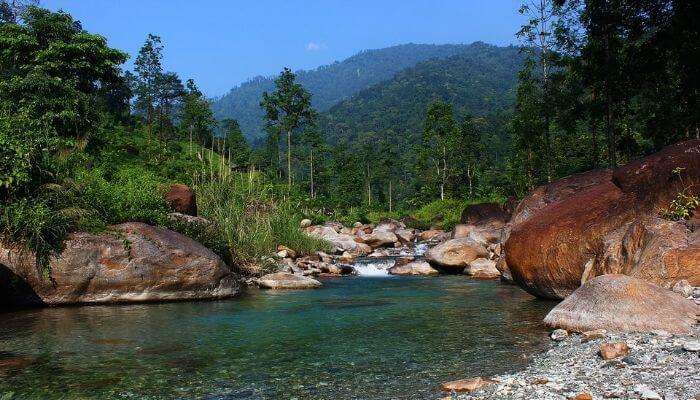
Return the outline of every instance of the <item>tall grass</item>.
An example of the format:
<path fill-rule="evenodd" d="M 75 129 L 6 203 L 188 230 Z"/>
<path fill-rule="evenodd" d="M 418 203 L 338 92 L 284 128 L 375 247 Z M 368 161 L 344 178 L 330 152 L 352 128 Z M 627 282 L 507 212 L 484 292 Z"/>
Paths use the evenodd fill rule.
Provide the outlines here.
<path fill-rule="evenodd" d="M 196 190 L 199 214 L 215 222 L 218 229 L 228 246 L 232 263 L 243 272 L 253 274 L 266 272 L 275 268 L 273 260 L 269 257 L 276 251 L 277 245 L 284 245 L 302 254 L 311 254 L 319 250 L 328 251 L 330 246 L 327 242 L 310 237 L 299 229 L 302 205 L 287 194 L 282 186 L 269 183 L 259 174 L 252 172 L 246 173 L 232 173 L 224 177 L 207 177 L 205 173 L 197 179 Z"/>

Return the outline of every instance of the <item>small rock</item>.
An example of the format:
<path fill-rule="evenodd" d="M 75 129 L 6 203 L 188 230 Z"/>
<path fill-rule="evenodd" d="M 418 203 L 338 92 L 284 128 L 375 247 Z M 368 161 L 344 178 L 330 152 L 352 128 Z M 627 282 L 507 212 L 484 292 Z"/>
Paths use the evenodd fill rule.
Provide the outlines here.
<path fill-rule="evenodd" d="M 674 285 L 672 289 L 673 291 L 682 295 L 685 297 L 690 297 L 694 294 L 694 289 L 687 280 L 680 280 Z"/>
<path fill-rule="evenodd" d="M 585 393 L 580 393 L 569 399 L 574 400 L 593 400 L 592 394 L 588 393 L 583 392 Z"/>
<path fill-rule="evenodd" d="M 587 331 L 582 333 L 582 342 L 586 342 L 597 339 L 605 338 L 607 331 L 603 329 L 597 329 L 595 330 Z"/>
<path fill-rule="evenodd" d="M 474 378 L 470 378 L 447 382 L 441 384 L 441 390 L 449 392 L 471 392 L 491 384 L 495 381 L 478 377 Z"/>
<path fill-rule="evenodd" d="M 543 378 L 537 378 L 531 383 L 534 385 L 538 385 L 547 384 L 549 381 L 549 379 L 545 377 Z"/>
<path fill-rule="evenodd" d="M 663 400 L 663 398 L 657 393 L 646 386 L 644 385 L 637 385 L 634 389 L 637 394 L 639 394 L 641 400 Z"/>
<path fill-rule="evenodd" d="M 300 228 L 304 229 L 309 227 L 312 225 L 312 221 L 309 219 L 302 219 L 300 223 Z"/>
<path fill-rule="evenodd" d="M 550 338 L 555 341 L 561 341 L 568 337 L 569 335 L 567 331 L 563 329 L 556 329 L 551 333 Z"/>
<path fill-rule="evenodd" d="M 687 341 L 683 343 L 683 349 L 690 352 L 696 352 L 700 351 L 700 341 L 694 340 L 690 341 Z"/>
<path fill-rule="evenodd" d="M 610 360 L 621 357 L 626 357 L 629 353 L 629 348 L 627 344 L 623 342 L 618 342 L 616 343 L 605 343 L 601 344 L 600 349 L 600 356 L 605 360 Z"/>

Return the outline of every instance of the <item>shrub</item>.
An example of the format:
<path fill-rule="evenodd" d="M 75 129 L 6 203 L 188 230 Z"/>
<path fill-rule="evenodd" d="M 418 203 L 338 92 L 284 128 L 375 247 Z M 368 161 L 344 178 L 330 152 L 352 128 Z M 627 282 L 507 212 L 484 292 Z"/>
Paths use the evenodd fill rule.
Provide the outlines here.
<path fill-rule="evenodd" d="M 26 199 L 22 199 L 17 202 L 5 205 L 0 212 L 0 237 L 3 242 L 24 247 L 25 249 L 35 253 L 37 264 L 48 271 L 48 262 L 51 255 L 60 253 L 64 239 L 71 228 L 71 220 L 60 212 L 55 211 L 46 203 L 42 201 L 31 202 Z"/>
<path fill-rule="evenodd" d="M 138 166 L 128 165 L 118 169 L 110 181 L 101 169 L 87 170 L 78 173 L 71 185 L 71 197 L 84 209 L 97 214 L 101 220 L 108 224 L 113 224 L 128 221 L 138 221 L 157 225 L 165 223 L 165 216 L 169 210 L 164 199 L 165 186 L 163 180 L 153 173 Z"/>

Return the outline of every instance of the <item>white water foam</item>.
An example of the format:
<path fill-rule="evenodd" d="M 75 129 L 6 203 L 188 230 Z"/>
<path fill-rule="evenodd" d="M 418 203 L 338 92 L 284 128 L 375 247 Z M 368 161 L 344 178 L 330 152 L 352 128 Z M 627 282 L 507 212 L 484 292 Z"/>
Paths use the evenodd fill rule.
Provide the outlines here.
<path fill-rule="evenodd" d="M 365 260 L 361 261 L 357 261 L 353 266 L 358 276 L 377 277 L 386 277 L 390 276 L 388 273 L 388 269 L 392 267 L 395 261 L 392 260 Z"/>

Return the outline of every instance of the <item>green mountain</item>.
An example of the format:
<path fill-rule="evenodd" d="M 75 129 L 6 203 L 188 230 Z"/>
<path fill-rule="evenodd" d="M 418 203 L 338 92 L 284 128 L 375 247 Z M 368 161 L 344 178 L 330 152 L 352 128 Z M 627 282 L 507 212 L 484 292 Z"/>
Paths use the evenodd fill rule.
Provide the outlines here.
<path fill-rule="evenodd" d="M 476 49 L 485 46 L 482 42 L 469 45 L 461 44 L 431 45 L 427 44 L 406 44 L 380 49 L 363 51 L 345 60 L 311 70 L 297 72 L 297 81 L 312 93 L 312 104 L 317 110 L 322 112 L 327 110 L 339 102 L 373 85 L 390 79 L 398 72 L 430 59 L 444 59 L 461 53 L 470 54 Z M 212 101 L 212 109 L 217 119 L 230 118 L 237 119 L 246 137 L 254 141 L 264 136 L 262 119 L 263 114 L 259 104 L 263 91 L 274 91 L 274 77 L 256 77 L 232 89 L 229 93 Z"/>
<path fill-rule="evenodd" d="M 321 128 L 330 143 L 346 142 L 351 144 L 369 132 L 384 134 L 388 131 L 399 141 L 414 142 L 420 138 L 426 110 L 430 103 L 438 99 L 453 103 L 457 116 L 471 115 L 501 120 L 498 116 L 512 111 L 514 102 L 518 71 L 522 67 L 523 58 L 517 47 L 499 47 L 481 43 L 474 43 L 464 49 L 461 53 L 448 58 L 427 60 L 400 72 L 391 79 L 368 88 L 332 107 L 321 116 Z"/>

